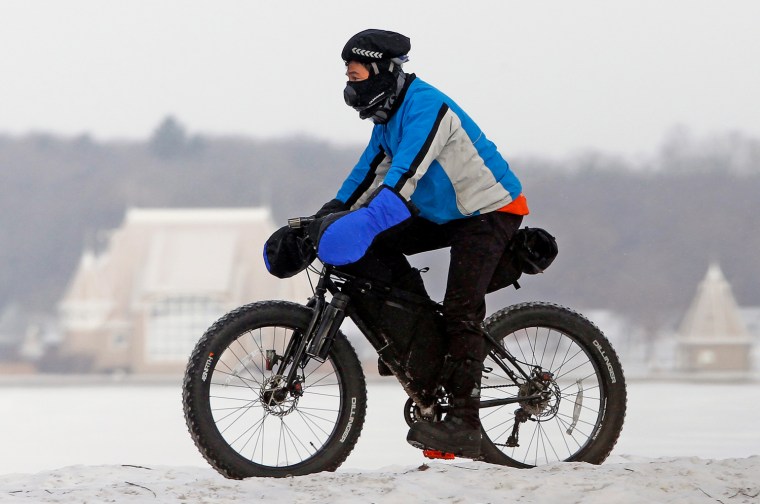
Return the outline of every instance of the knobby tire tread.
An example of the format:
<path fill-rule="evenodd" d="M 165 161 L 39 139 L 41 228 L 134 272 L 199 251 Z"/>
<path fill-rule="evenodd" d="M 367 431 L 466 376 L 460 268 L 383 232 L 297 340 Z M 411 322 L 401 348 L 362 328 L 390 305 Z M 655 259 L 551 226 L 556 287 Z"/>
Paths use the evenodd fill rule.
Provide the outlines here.
<path fill-rule="evenodd" d="M 616 352 L 602 332 L 596 325 L 584 316 L 569 308 L 555 303 L 534 301 L 521 303 L 506 307 L 496 312 L 485 320 L 486 328 L 495 327 L 509 319 L 520 315 L 524 313 L 542 310 L 562 318 L 575 318 L 574 322 L 588 325 L 597 338 L 603 342 L 605 353 L 612 363 L 619 385 L 610 399 L 616 403 L 608 405 L 610 411 L 604 418 L 604 430 L 582 454 L 569 460 L 597 464 L 601 464 L 610 454 L 616 445 L 622 431 L 627 407 L 627 392 L 623 370 Z M 504 465 L 511 465 L 515 467 L 532 467 L 515 461 L 510 458 L 504 460 L 495 452 L 486 453 L 484 461 Z M 584 349 L 591 350 L 590 355 L 597 357 L 590 347 L 590 341 L 583 340 Z M 602 370 L 602 375 L 606 384 L 608 378 Z M 491 445 L 490 450 L 499 450 L 495 446 Z"/>
<path fill-rule="evenodd" d="M 194 443 L 206 461 L 221 474 L 230 479 L 242 479 L 254 476 L 287 477 L 293 475 L 275 469 L 266 474 L 261 471 L 248 472 L 239 470 L 210 443 L 206 440 L 202 431 L 208 427 L 201 425 L 196 413 L 197 409 L 195 393 L 198 383 L 193 379 L 206 363 L 208 347 L 226 326 L 236 323 L 256 311 L 261 312 L 280 309 L 284 311 L 293 310 L 309 310 L 305 306 L 292 302 L 275 300 L 251 303 L 232 310 L 212 324 L 199 340 L 189 359 L 183 381 L 182 401 L 187 426 Z M 338 331 L 331 352 L 338 351 L 336 347 L 342 347 L 340 351 L 348 354 L 344 359 L 351 362 L 343 362 L 346 368 L 347 374 L 358 373 L 353 378 L 359 388 L 356 413 L 348 436 L 343 444 L 343 448 L 328 460 L 319 460 L 317 469 L 307 471 L 302 474 L 337 470 L 352 452 L 360 436 L 365 421 L 367 401 L 366 381 L 361 365 L 354 348 L 343 333 Z"/>

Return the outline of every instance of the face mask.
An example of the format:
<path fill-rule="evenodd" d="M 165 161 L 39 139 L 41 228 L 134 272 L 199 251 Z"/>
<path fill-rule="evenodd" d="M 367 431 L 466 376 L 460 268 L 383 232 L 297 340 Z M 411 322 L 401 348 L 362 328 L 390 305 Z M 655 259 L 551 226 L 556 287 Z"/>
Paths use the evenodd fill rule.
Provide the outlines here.
<path fill-rule="evenodd" d="M 386 98 L 393 94 L 396 90 L 396 77 L 391 72 L 382 72 L 362 81 L 351 81 L 347 82 L 344 92 L 344 99 L 346 104 L 352 107 L 360 113 L 360 117 L 364 119 L 371 116 L 374 111 L 385 102 Z"/>

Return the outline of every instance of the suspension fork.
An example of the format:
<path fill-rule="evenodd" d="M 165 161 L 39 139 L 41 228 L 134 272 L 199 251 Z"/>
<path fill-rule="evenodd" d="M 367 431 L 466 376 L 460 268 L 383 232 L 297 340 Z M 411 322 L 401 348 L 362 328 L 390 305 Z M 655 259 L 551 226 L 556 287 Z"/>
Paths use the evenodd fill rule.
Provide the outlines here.
<path fill-rule="evenodd" d="M 289 363 L 293 363 L 288 370 L 284 381 L 288 386 L 294 382 L 296 378 L 298 370 L 301 364 L 305 364 L 309 358 L 306 354 L 307 347 L 313 338 L 317 329 L 327 303 L 325 299 L 325 295 L 328 289 L 328 285 L 331 266 L 325 266 L 323 269 L 316 287 L 314 296 L 310 299 L 307 305 L 311 307 L 313 311 L 311 319 L 304 333 L 295 332 L 289 343 L 283 356 L 278 366 L 276 374 L 282 376 Z"/>

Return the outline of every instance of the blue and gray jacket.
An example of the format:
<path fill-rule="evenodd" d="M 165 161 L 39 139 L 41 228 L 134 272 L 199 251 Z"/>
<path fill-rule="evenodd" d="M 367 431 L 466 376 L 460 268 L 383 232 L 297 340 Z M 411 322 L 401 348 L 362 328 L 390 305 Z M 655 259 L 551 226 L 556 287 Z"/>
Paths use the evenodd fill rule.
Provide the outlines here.
<path fill-rule="evenodd" d="M 369 144 L 337 194 L 337 198 L 352 209 L 359 208 L 377 188 L 383 185 L 389 186 L 418 209 L 421 217 L 440 223 L 502 209 L 520 196 L 522 189 L 519 181 L 493 143 L 487 139 L 475 122 L 450 98 L 432 86 L 410 74 L 398 108 L 387 124 L 375 124 Z"/>

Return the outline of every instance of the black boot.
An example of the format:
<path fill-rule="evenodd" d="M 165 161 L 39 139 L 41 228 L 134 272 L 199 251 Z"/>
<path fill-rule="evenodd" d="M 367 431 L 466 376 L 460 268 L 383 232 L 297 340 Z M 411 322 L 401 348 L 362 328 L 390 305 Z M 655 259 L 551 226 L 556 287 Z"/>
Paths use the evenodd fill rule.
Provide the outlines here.
<path fill-rule="evenodd" d="M 477 459 L 481 454 L 481 442 L 482 436 L 479 420 L 475 426 L 470 419 L 473 415 L 469 410 L 463 411 L 455 406 L 442 422 L 427 422 L 421 421 L 414 424 L 407 435 L 407 442 L 413 446 L 425 450 L 435 450 L 456 455 L 461 457 Z"/>
<path fill-rule="evenodd" d="M 413 446 L 423 449 L 436 450 L 468 458 L 479 458 L 481 454 L 481 427 L 479 418 L 480 384 L 483 365 L 479 362 L 471 360 L 454 363 L 451 377 L 448 381 L 446 388 L 451 393 L 452 399 L 450 409 L 444 420 L 440 422 L 427 422 L 421 421 L 414 424 L 407 435 L 407 441 Z"/>

